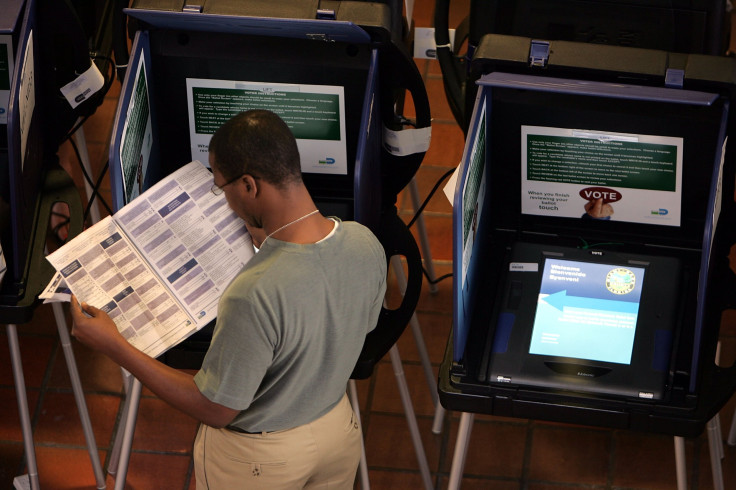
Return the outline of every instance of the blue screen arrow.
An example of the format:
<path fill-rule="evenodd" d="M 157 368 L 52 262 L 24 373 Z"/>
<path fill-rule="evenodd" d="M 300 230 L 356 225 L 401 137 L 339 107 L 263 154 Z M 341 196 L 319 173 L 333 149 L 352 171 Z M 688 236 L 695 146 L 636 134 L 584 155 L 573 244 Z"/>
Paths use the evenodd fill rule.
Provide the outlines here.
<path fill-rule="evenodd" d="M 547 303 L 551 306 L 561 311 L 566 307 L 586 309 L 598 311 L 608 311 L 634 314 L 638 313 L 638 303 L 634 302 L 601 299 L 585 297 L 567 296 L 567 291 L 563 290 L 543 298 L 543 301 Z"/>

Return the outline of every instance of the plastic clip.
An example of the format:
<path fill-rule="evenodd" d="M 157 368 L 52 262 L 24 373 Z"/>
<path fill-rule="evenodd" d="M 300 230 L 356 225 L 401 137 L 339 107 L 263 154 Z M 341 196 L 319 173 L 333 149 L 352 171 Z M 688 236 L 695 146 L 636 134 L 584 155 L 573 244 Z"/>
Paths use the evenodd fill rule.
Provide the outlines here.
<path fill-rule="evenodd" d="M 550 48 L 549 42 L 538 40 L 532 40 L 531 43 L 529 57 L 529 65 L 533 67 L 546 67 L 549 56 Z"/>

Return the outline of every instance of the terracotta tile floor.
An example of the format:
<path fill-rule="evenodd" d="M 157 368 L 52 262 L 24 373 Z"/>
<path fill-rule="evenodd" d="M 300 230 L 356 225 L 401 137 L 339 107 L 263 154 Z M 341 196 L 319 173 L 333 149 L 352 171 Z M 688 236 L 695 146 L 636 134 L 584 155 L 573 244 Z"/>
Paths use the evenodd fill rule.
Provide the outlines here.
<path fill-rule="evenodd" d="M 463 489 L 675 489 L 674 445 L 672 437 L 477 415 L 465 467 Z M 39 306 L 31 323 L 18 328 L 42 487 L 52 489 L 94 488 L 95 484 L 50 306 Z M 371 484 L 374 489 L 421 489 L 422 482 L 391 363 L 385 358 L 370 379 L 357 382 Z M 144 389 L 127 480 L 127 489 L 194 489 L 191 448 L 196 428 L 195 421 L 170 408 Z M 446 488 L 459 420 L 458 414 L 447 412 L 440 435 L 431 432 L 434 410 L 432 395 L 421 366 L 420 356 L 410 328 L 397 343 L 435 488 Z M 101 458 L 106 469 L 123 400 L 121 370 L 110 361 L 72 341 Z M 440 69 L 435 61 L 419 61 L 430 95 L 434 117 L 432 145 L 416 177 L 419 197 L 423 199 L 437 179 L 460 161 L 464 137 L 453 120 L 443 92 Z M 25 472 L 22 441 L 10 363 L 5 353 L 0 356 L 0 489 L 12 488 L 12 477 Z M 440 282 L 433 293 L 425 281 L 416 316 L 436 375 L 450 329 L 452 278 Z M 423 215 L 436 276 L 451 273 L 451 207 L 441 192 L 433 198 Z M 84 128 L 91 161 L 97 169 L 107 158 L 109 136 L 119 88 L 116 82 L 108 98 Z M 703 436 L 686 441 L 688 483 L 692 489 L 712 489 L 707 441 Z M 736 314 L 724 317 L 724 355 L 730 364 L 736 355 Z M 726 488 L 736 488 L 736 448 L 725 446 L 723 463 Z M 416 26 L 432 25 L 432 1 L 417 1 Z M 410 194 L 403 192 L 398 201 L 401 216 L 408 222 L 414 213 Z M 721 411 L 723 434 L 727 434 L 734 409 L 733 400 Z M 71 150 L 64 146 L 59 154 L 63 162 L 73 160 Z M 9 352 L 4 328 L 0 338 L 0 353 Z M 453 4 L 458 12 L 467 12 L 467 1 Z M 109 184 L 105 184 L 102 195 L 109 198 Z M 108 488 L 113 488 L 113 478 L 107 477 Z M 457 25 L 456 11 L 449 25 Z M 79 171 L 71 170 L 79 182 Z"/>

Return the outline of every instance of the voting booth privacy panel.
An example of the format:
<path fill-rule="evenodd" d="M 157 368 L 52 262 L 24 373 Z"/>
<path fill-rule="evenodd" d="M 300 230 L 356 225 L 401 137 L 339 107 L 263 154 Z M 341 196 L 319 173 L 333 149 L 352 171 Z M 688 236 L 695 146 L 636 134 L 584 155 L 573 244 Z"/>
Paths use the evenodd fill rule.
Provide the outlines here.
<path fill-rule="evenodd" d="M 421 268 L 418 250 L 408 230 L 397 217 L 394 205 L 397 193 L 410 181 L 420 164 L 429 141 L 429 107 L 421 76 L 392 33 L 390 9 L 386 4 L 363 2 L 251 2 L 209 1 L 192 8 L 180 2 L 138 1 L 124 11 L 137 28 L 113 129 L 110 164 L 114 208 L 119 209 L 164 176 L 194 159 L 208 164 L 208 139 L 222 123 L 241 111 L 258 108 L 269 109 L 281 116 L 295 135 L 302 160 L 303 179 L 322 214 L 361 222 L 375 232 L 390 255 L 410 255 L 409 290 L 399 313 L 386 311 L 384 315 L 405 326 L 412 314 L 421 286 Z M 405 147 L 394 110 L 396 95 L 409 90 L 417 110 L 416 124 L 427 143 Z M 395 143 L 384 146 L 384 139 Z"/>
<path fill-rule="evenodd" d="M 6 15 L 17 15 L 16 29 L 6 37 L 5 51 L 8 57 L 8 84 L 5 96 L 7 111 L 3 117 L 7 137 L 5 141 L 7 154 L 2 170 L 2 200 L 7 207 L 3 212 L 2 241 L 3 249 L 8 261 L 8 276 L 4 281 L 4 288 L 10 297 L 21 292 L 28 274 L 29 255 L 35 229 L 38 201 L 47 156 L 54 153 L 44 138 L 45 131 L 42 125 L 49 102 L 45 94 L 44 78 L 38 76 L 44 73 L 46 60 L 41 48 L 43 32 L 39 27 L 36 5 L 20 3 L 16 5 L 20 10 L 9 9 Z M 7 19 L 11 28 L 14 19 Z"/>
<path fill-rule="evenodd" d="M 49 18 L 41 13 L 42 3 L 36 0 L 22 2 L 9 2 L 1 14 L 3 29 L 0 35 L 0 51 L 7 54 L 7 58 L 0 56 L 0 96 L 4 102 L 0 106 L 0 121 L 5 131 L 0 161 L 0 239 L 8 267 L 0 289 L 0 307 L 4 323 L 27 323 L 32 316 L 38 294 L 53 276 L 53 268 L 45 261 L 46 233 L 53 203 L 64 202 L 68 205 L 70 214 L 70 236 L 78 234 L 82 228 L 82 210 L 78 192 L 71 178 L 58 164 L 56 142 L 51 134 L 50 125 L 46 123 L 53 113 L 55 86 L 51 60 L 45 47 L 50 41 Z M 8 77 L 6 86 L 1 80 Z"/>
<path fill-rule="evenodd" d="M 12 215 L 18 209 L 19 203 L 22 199 L 15 195 L 11 196 L 11 176 L 12 172 L 9 163 L 8 144 L 9 140 L 8 125 L 8 113 L 11 97 L 11 85 L 14 79 L 16 58 L 16 54 L 21 38 L 21 27 L 25 13 L 23 0 L 13 0 L 0 13 L 0 233 L 0 242 L 7 257 L 17 255 L 18 243 L 27 240 L 19 237 L 12 241 L 9 232 L 11 227 Z M 23 273 L 12 267 L 10 275 L 16 280 Z M 25 235 L 21 230 L 21 236 Z"/>
<path fill-rule="evenodd" d="M 0 93 L 7 104 L 0 120 L 6 132 L 3 141 L 6 151 L 0 167 L 0 198 L 4 209 L 0 210 L 0 237 L 8 262 L 8 273 L 3 282 L 3 290 L 10 302 L 14 295 L 23 295 L 27 282 L 32 247 L 37 231 L 39 206 L 45 173 L 56 164 L 56 149 L 46 122 L 54 104 L 53 91 L 52 59 L 45 48 L 51 39 L 47 18 L 40 14 L 39 1 L 10 2 L 7 10 L 3 8 L 8 33 L 3 36 L 4 41 L 1 47 L 7 57 L 4 73 L 0 78 L 8 76 L 6 90 L 1 90 L 4 85 L 0 81 Z"/>
<path fill-rule="evenodd" d="M 722 311 L 734 305 L 734 276 L 726 259 L 734 239 L 734 157 L 728 135 L 734 126 L 733 108 L 736 62 L 731 58 L 574 43 L 538 41 L 514 36 L 489 35 L 483 38 L 472 67 L 481 75 L 454 199 L 454 327 L 440 374 L 440 398 L 447 409 L 696 436 L 736 388 L 736 369 L 715 366 L 715 352 Z"/>
<path fill-rule="evenodd" d="M 0 161 L 0 239 L 9 262 L 7 287 L 17 292 L 23 290 L 29 253 L 37 225 L 36 217 L 38 200 L 43 188 L 44 175 L 50 168 L 58 167 L 56 154 L 59 146 L 79 118 L 93 113 L 104 98 L 104 90 L 90 91 L 81 95 L 71 103 L 59 88 L 78 82 L 78 78 L 93 66 L 89 51 L 105 47 L 101 40 L 106 25 L 104 21 L 112 14 L 109 2 L 100 3 L 100 26 L 97 32 L 88 32 L 83 28 L 71 3 L 48 0 L 36 0 L 30 1 L 8 0 L 0 12 Z"/>

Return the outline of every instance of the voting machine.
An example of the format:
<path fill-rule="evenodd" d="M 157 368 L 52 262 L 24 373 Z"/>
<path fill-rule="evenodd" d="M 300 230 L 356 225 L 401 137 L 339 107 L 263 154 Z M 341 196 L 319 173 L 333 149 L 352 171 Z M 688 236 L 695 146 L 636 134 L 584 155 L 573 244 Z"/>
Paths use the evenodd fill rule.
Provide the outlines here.
<path fill-rule="evenodd" d="M 707 421 L 724 405 L 736 387 L 735 369 L 715 366 L 715 352 L 722 311 L 734 305 L 734 275 L 726 259 L 734 239 L 734 154 L 731 140 L 736 59 L 495 35 L 487 35 L 472 61 L 478 89 L 454 196 L 454 326 L 440 374 L 440 397 L 446 409 L 683 435 L 699 435 Z"/>
<path fill-rule="evenodd" d="M 110 168 L 114 209 L 119 209 L 166 175 L 194 159 L 208 165 L 208 141 L 219 126 L 240 111 L 258 108 L 271 110 L 283 118 L 296 137 L 300 154 L 303 180 L 322 214 L 360 222 L 370 228 L 383 244 L 388 256 L 405 255 L 409 266 L 407 294 L 398 310 L 384 311 L 380 322 L 391 334 L 378 329 L 373 335 L 396 340 L 412 315 L 422 285 L 421 259 L 412 235 L 398 217 L 395 208 L 396 195 L 411 181 L 429 145 L 430 125 L 429 104 L 422 77 L 392 28 L 394 20 L 387 4 L 356 1 L 239 2 L 211 0 L 194 6 L 181 1 L 137 0 L 125 11 L 136 31 L 114 124 L 110 152 Z M 398 97 L 409 92 L 416 111 L 415 128 L 407 129 L 404 119 L 395 113 Z M 210 341 L 205 337 L 191 363 L 177 361 L 173 364 L 197 367 Z M 380 356 L 376 354 L 365 366 L 368 373 Z"/>

